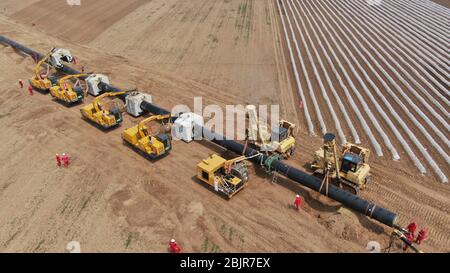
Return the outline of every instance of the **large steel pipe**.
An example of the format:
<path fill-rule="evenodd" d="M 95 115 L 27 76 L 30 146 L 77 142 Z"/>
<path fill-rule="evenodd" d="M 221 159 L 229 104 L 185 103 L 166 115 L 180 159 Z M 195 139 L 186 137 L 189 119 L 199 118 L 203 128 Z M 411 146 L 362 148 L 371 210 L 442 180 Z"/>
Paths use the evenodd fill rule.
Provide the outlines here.
<path fill-rule="evenodd" d="M 141 109 L 142 109 L 147 112 L 150 113 L 157 115 L 167 115 L 172 113 L 164 109 L 152 104 L 145 101 L 144 100 L 141 104 Z"/>
<path fill-rule="evenodd" d="M 360 197 L 347 192 L 333 185 L 329 185 L 327 195 L 328 197 L 341 203 L 345 206 L 353 210 L 363 214 L 384 224 L 391 227 L 395 227 L 396 223 L 397 215 L 389 210 L 376 206 L 375 204 L 363 199 Z M 245 153 L 246 157 L 252 157 L 251 159 L 255 164 L 266 166 L 269 161 L 271 169 L 288 178 L 300 184 L 316 191 L 320 193 L 321 180 L 302 171 L 290 166 L 279 160 L 274 159 L 262 154 L 258 155 L 258 151 L 247 147 Z M 238 154 L 242 154 L 244 149 L 244 145 L 235 141 L 224 139 L 220 136 L 208 131 L 205 128 L 204 133 L 215 143 L 225 148 Z M 11 46 L 27 54 L 37 56 L 42 59 L 42 55 L 13 41 L 0 35 L 0 42 Z M 162 115 L 171 113 L 170 112 L 153 104 L 147 102 L 143 102 L 141 108 L 150 113 Z M 69 74 L 79 74 L 79 72 L 65 65 L 60 71 Z M 104 84 L 104 88 L 111 92 L 118 92 L 122 90 L 110 85 Z"/>
<path fill-rule="evenodd" d="M 1 35 L 0 36 L 0 43 L 11 46 L 12 47 L 17 50 L 39 59 L 43 58 L 43 55 L 39 54 L 39 53 L 20 44 L 16 42 Z"/>

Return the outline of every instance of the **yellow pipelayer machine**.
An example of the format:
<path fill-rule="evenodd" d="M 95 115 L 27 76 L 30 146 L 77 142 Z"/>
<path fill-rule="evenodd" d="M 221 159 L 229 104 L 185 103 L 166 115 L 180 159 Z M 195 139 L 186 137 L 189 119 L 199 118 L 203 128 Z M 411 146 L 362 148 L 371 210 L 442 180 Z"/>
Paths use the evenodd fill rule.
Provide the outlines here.
<path fill-rule="evenodd" d="M 84 92 L 82 87 L 79 83 L 79 77 L 86 77 L 90 75 L 86 74 L 76 74 L 74 75 L 70 75 L 60 78 L 58 85 L 56 85 L 50 88 L 50 92 L 53 97 L 57 99 L 66 103 L 70 104 L 82 101 L 84 98 Z M 77 79 L 77 83 L 73 84 L 71 83 L 70 79 Z"/>
<path fill-rule="evenodd" d="M 227 160 L 215 154 L 214 154 L 197 164 L 197 178 L 211 187 L 217 192 L 225 194 L 228 198 L 232 197 L 244 188 L 247 184 L 249 177 L 249 173 L 247 165 L 245 161 L 246 157 L 242 156 L 229 160 Z"/>
<path fill-rule="evenodd" d="M 149 123 L 153 121 L 158 121 L 170 119 L 172 115 L 155 115 L 150 117 L 143 120 L 136 125 L 127 129 L 122 133 L 122 137 L 125 143 L 129 144 L 133 148 L 145 157 L 152 160 L 163 156 L 170 152 L 172 148 L 171 140 L 171 136 L 164 133 L 160 133 L 152 134 L 150 127 L 145 124 Z"/>
<path fill-rule="evenodd" d="M 334 178 L 337 182 L 339 186 L 352 193 L 357 194 L 359 190 L 364 188 L 370 179 L 370 166 L 368 162 L 370 154 L 370 150 L 351 143 L 344 144 L 342 152 L 342 157 L 339 161 L 336 151 L 335 135 L 328 133 L 324 135 L 324 143 L 323 147 L 316 151 L 314 155 L 314 159 L 311 166 L 315 174 L 319 174 L 324 176 L 324 182 L 328 184 L 328 177 Z"/>
<path fill-rule="evenodd" d="M 52 48 L 37 64 L 35 68 L 35 73 L 34 77 L 29 80 L 30 85 L 37 90 L 44 91 L 48 91 L 53 85 L 57 83 L 57 79 L 53 76 L 49 76 L 50 65 L 47 63 L 47 69 L 46 76 L 41 76 L 41 68 L 48 60 L 52 66 L 58 67 L 62 67 L 62 61 L 67 62 L 72 62 L 73 59 L 69 51 L 65 49 Z"/>
<path fill-rule="evenodd" d="M 119 96 L 128 92 L 108 92 L 110 93 L 105 93 L 95 98 L 93 102 L 82 107 L 80 110 L 81 113 L 84 118 L 98 126 L 104 129 L 109 129 L 113 127 L 117 126 L 121 123 L 123 119 L 120 110 L 117 106 L 113 106 L 108 109 L 103 104 L 101 101 L 101 98 Z"/>

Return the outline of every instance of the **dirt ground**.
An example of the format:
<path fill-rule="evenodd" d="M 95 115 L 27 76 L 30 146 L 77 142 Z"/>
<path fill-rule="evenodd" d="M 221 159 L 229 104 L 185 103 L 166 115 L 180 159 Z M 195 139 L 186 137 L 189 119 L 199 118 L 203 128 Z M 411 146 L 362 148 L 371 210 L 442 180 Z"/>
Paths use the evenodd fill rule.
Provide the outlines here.
<path fill-rule="evenodd" d="M 387 247 L 390 229 L 342 208 L 339 204 L 281 177 L 272 183 L 272 177 L 258 170 L 252 170 L 251 185 L 228 202 L 194 180 L 196 163 L 214 152 L 232 158 L 221 148 L 207 142 L 193 143 L 175 142 L 171 155 L 152 163 L 123 145 L 120 136 L 122 130 L 139 121 L 126 115 L 121 128 L 105 133 L 81 119 L 78 106 L 66 107 L 37 92 L 32 96 L 18 86 L 18 79 L 28 79 L 33 73 L 34 61 L 0 45 L 0 126 L 7 129 L 0 131 L 0 252 L 64 252 L 67 242 L 80 241 L 82 252 L 166 252 L 169 238 L 176 237 L 185 252 L 364 252 L 367 242 L 374 240 Z M 53 46 L 69 48 L 86 70 L 107 73 L 114 85 L 125 88 L 136 87 L 153 95 L 154 103 L 169 109 L 176 104 L 193 105 L 193 96 L 203 96 L 204 104 L 213 103 L 222 106 L 241 103 L 280 104 L 283 116 L 299 125 L 297 155 L 288 163 L 301 169 L 311 158 L 313 151 L 321 145 L 321 138 L 309 136 L 299 109 L 282 40 L 274 1 L 229 0 L 217 1 L 136 0 L 130 1 L 83 1 L 80 7 L 70 7 L 64 1 L 48 0 L 13 1 L 5 0 L 0 3 L 0 34 L 43 53 Z M 374 157 L 372 183 L 361 196 L 399 214 L 399 224 L 404 225 L 413 220 L 430 230 L 430 238 L 423 246 L 424 251 L 448 252 L 450 244 L 449 234 L 450 212 L 449 188 L 432 177 L 421 177 L 412 165 Z M 69 169 L 55 167 L 54 154 L 68 152 L 74 159 Z M 295 212 L 290 205 L 297 192 L 305 198 L 303 212 Z M 102 13 L 97 14 L 99 7 L 106 7 Z"/>

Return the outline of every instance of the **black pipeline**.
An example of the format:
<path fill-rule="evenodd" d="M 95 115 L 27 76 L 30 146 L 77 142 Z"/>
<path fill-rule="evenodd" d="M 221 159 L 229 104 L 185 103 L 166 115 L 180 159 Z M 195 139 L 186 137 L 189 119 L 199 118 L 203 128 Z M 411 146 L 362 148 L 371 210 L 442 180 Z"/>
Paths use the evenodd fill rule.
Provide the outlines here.
<path fill-rule="evenodd" d="M 384 224 L 391 227 L 395 227 L 396 223 L 397 215 L 391 211 L 387 210 L 357 196 L 343 190 L 333 185 L 329 185 L 328 190 L 328 197 L 341 203 L 345 206 L 353 210 L 363 214 Z M 252 157 L 251 160 L 257 164 L 267 167 L 276 172 L 302 185 L 319 192 L 322 181 L 317 178 L 286 164 L 280 160 L 262 154 L 258 155 L 258 151 L 247 147 L 245 153 L 246 157 Z M 225 139 L 220 136 L 205 130 L 204 133 L 210 136 L 213 142 L 225 148 L 238 154 L 242 154 L 244 148 L 243 144 L 230 140 Z M 3 36 L 0 36 L 0 43 L 6 44 L 11 46 L 18 50 L 35 57 L 42 58 L 42 55 L 11 40 Z M 169 111 L 147 102 L 143 102 L 141 108 L 149 113 L 161 115 L 170 113 Z M 79 74 L 79 72 L 65 65 L 60 71 L 67 74 Z M 104 84 L 104 88 L 111 92 L 121 92 L 119 88 L 110 85 Z"/>

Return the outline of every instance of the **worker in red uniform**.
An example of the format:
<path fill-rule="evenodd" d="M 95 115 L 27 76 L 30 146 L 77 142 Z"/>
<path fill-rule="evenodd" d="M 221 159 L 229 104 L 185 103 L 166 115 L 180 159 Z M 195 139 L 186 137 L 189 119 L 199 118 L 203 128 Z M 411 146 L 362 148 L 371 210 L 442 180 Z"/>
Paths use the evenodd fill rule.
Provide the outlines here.
<path fill-rule="evenodd" d="M 19 79 L 19 84 L 20 88 L 23 88 L 24 87 L 24 83 L 23 80 Z"/>
<path fill-rule="evenodd" d="M 56 158 L 57 166 L 60 167 L 61 165 L 61 156 L 58 154 L 56 154 Z"/>
<path fill-rule="evenodd" d="M 68 166 L 69 166 L 71 162 L 71 158 L 70 155 L 66 154 L 67 167 Z"/>
<path fill-rule="evenodd" d="M 62 159 L 64 166 L 64 167 L 68 167 L 70 163 L 70 157 L 64 153 L 62 155 Z"/>
<path fill-rule="evenodd" d="M 414 238 L 415 234 L 415 233 L 417 229 L 417 224 L 414 222 L 413 222 L 409 224 L 406 229 L 407 229 L 407 231 L 413 235 Z"/>
<path fill-rule="evenodd" d="M 33 95 L 33 88 L 31 85 L 28 87 L 29 95 Z"/>
<path fill-rule="evenodd" d="M 427 230 L 425 229 L 421 229 L 423 230 L 420 230 L 417 237 L 415 241 L 415 243 L 419 245 L 424 241 L 427 239 Z"/>
<path fill-rule="evenodd" d="M 294 203 L 295 207 L 299 212 L 300 210 L 300 209 L 302 202 L 302 197 L 301 199 L 300 195 L 296 195 L 296 196 Z"/>
<path fill-rule="evenodd" d="M 176 239 L 171 239 L 170 242 L 169 246 L 171 254 L 172 253 L 180 253 L 181 251 L 181 250 L 176 241 L 174 240 Z"/>

